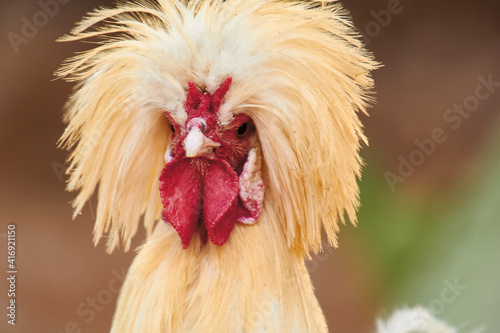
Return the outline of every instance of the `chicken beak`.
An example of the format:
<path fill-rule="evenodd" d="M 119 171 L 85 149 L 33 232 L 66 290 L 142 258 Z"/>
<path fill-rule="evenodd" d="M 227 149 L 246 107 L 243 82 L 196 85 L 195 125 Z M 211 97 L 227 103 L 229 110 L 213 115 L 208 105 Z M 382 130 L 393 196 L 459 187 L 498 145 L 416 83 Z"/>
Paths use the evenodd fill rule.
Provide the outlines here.
<path fill-rule="evenodd" d="M 210 139 L 205 136 L 198 127 L 194 127 L 188 134 L 183 143 L 186 153 L 186 157 L 193 158 L 193 157 L 206 156 L 204 157 L 214 156 L 215 149 L 221 146 L 220 143 L 217 143 Z"/>

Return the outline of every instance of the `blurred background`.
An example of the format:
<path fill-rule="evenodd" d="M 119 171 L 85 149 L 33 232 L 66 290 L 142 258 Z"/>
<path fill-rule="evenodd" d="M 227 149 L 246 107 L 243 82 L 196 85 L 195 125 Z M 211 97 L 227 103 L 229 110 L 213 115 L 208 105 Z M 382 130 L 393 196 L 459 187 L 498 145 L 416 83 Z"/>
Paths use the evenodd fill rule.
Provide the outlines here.
<path fill-rule="evenodd" d="M 384 317 L 397 308 L 420 305 L 430 308 L 432 313 L 459 328 L 459 333 L 500 332 L 500 168 L 500 3 L 496 1 L 442 1 L 380 0 L 364 1 L 344 0 L 344 5 L 352 14 L 355 25 L 363 34 L 368 47 L 385 66 L 375 72 L 377 104 L 370 110 L 370 116 L 360 115 L 371 143 L 361 151 L 366 164 L 360 185 L 362 206 L 357 227 L 346 225 L 341 228 L 340 249 L 328 249 L 308 263 L 319 300 L 327 317 L 331 332 L 364 333 L 373 332 L 376 317 Z M 106 254 L 102 244 L 94 248 L 92 238 L 95 202 L 72 222 L 69 202 L 76 196 L 65 191 L 64 163 L 67 153 L 56 148 L 56 142 L 63 132 L 62 107 L 72 89 L 70 84 L 53 80 L 52 73 L 64 59 L 86 45 L 54 43 L 56 38 L 66 33 L 87 12 L 100 5 L 111 5 L 113 1 L 101 0 L 75 1 L 59 0 L 57 10 L 43 6 L 47 1 L 24 0 L 0 2 L 0 239 L 2 276 L 6 274 L 6 234 L 9 223 L 17 225 L 17 326 L 7 325 L 4 313 L 0 322 L 0 332 L 109 332 L 119 288 L 133 257 L 134 252 Z M 0 291 L 1 309 L 7 306 L 7 285 L 2 277 Z M 135 237 L 135 246 L 139 245 L 145 235 L 142 231 Z"/>

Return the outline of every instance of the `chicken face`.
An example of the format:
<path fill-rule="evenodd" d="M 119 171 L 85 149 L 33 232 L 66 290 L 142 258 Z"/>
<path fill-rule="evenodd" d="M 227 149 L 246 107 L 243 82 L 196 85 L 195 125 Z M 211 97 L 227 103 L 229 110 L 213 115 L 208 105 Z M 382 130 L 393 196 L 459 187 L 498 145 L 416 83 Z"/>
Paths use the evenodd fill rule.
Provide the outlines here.
<path fill-rule="evenodd" d="M 222 102 L 231 84 L 229 77 L 213 95 L 201 92 L 189 81 L 189 90 L 185 106 L 187 117 L 185 124 L 177 124 L 167 112 L 172 130 L 171 143 L 165 155 L 166 164 L 160 176 L 160 194 L 163 206 L 162 219 L 173 226 L 180 236 L 183 248 L 188 248 L 193 235 L 198 230 L 205 243 L 208 238 L 212 243 L 220 246 L 226 243 L 236 222 L 247 224 L 255 223 L 261 213 L 264 191 L 264 186 L 261 176 L 261 160 L 254 126 L 251 118 L 243 114 L 236 115 L 230 124 L 225 126 L 220 126 L 218 114 Z"/>

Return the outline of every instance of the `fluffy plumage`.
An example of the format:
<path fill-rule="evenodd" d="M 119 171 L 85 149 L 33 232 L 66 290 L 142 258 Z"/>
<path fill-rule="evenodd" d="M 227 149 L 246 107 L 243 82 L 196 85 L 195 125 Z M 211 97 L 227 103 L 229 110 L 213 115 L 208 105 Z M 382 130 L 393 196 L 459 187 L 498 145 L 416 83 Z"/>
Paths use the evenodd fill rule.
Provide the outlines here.
<path fill-rule="evenodd" d="M 74 203 L 76 216 L 98 186 L 98 206 L 94 237 L 96 243 L 107 233 L 110 252 L 122 242 L 126 251 L 143 215 L 148 237 L 131 267 L 121 294 L 112 332 L 305 332 L 326 332 L 326 323 L 313 291 L 304 261 L 310 250 L 320 251 L 322 227 L 331 244 L 337 245 L 338 220 L 344 222 L 344 213 L 354 224 L 359 203 L 356 178 L 360 176 L 361 161 L 358 153 L 361 142 L 366 142 L 356 112 L 365 111 L 372 82 L 370 72 L 378 65 L 364 48 L 346 13 L 339 4 L 321 1 L 247 0 L 139 1 L 119 3 L 117 9 L 101 9 L 89 14 L 63 41 L 98 39 L 98 46 L 69 59 L 58 72 L 59 77 L 78 82 L 76 91 L 70 99 L 65 119 L 69 123 L 61 141 L 74 150 L 71 156 L 69 190 L 80 191 Z M 266 189 L 262 214 L 255 225 L 237 225 L 224 247 L 202 243 L 196 236 L 185 251 L 173 227 L 160 221 L 162 207 L 158 190 L 164 155 L 172 135 L 166 112 L 179 124 L 187 121 L 184 110 L 189 80 L 212 95 L 229 76 L 233 82 L 221 107 L 220 125 L 228 124 L 239 112 L 250 116 L 256 128 L 262 154 L 262 176 Z"/>
<path fill-rule="evenodd" d="M 429 310 L 419 307 L 411 309 L 402 309 L 396 312 L 386 321 L 378 320 L 377 325 L 377 333 L 410 333 L 414 332 L 431 333 L 457 333 L 457 330 L 449 326 L 445 323 L 436 319 Z"/>

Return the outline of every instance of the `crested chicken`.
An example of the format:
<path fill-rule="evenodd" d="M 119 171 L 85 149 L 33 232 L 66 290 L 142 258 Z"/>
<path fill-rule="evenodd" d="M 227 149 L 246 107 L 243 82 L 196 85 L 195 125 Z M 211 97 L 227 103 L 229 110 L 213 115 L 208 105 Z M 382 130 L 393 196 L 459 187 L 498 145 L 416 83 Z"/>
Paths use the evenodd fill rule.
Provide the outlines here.
<path fill-rule="evenodd" d="M 130 268 L 120 294 L 111 332 L 327 332 L 326 321 L 316 298 L 304 260 L 321 249 L 322 229 L 330 244 L 336 246 L 339 227 L 346 215 L 354 224 L 359 203 L 357 181 L 361 170 L 360 143 L 366 142 L 357 112 L 365 112 L 372 83 L 370 73 L 378 65 L 364 48 L 345 10 L 337 2 L 268 0 L 138 0 L 118 3 L 115 9 L 100 9 L 88 14 L 63 41 L 91 40 L 96 46 L 67 60 L 58 72 L 58 76 L 77 83 L 75 91 L 68 102 L 65 120 L 68 126 L 60 141 L 71 150 L 68 191 L 80 191 L 73 204 L 76 216 L 98 188 L 98 206 L 94 234 L 95 243 L 106 235 L 109 253 L 121 245 L 128 250 L 142 218 L 148 236 Z"/>

